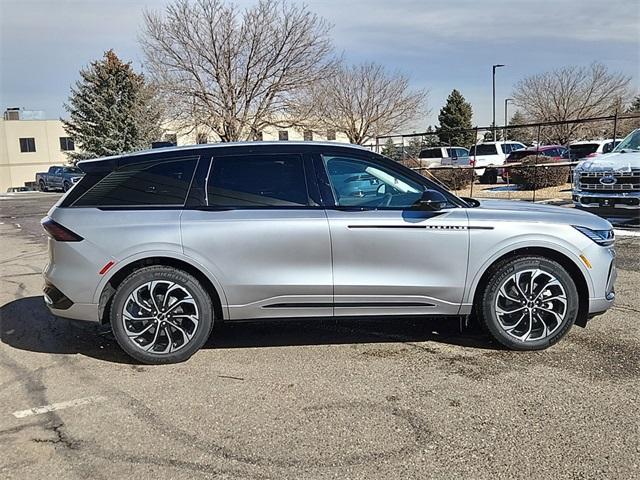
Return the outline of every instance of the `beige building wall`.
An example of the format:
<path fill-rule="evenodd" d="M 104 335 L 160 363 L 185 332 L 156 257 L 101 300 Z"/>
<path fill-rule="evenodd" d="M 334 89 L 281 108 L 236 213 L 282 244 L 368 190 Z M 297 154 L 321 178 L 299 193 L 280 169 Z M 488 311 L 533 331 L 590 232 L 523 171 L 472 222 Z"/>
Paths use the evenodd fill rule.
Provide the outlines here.
<path fill-rule="evenodd" d="M 62 123 L 58 120 L 8 120 L 0 119 L 0 192 L 6 192 L 8 188 L 24 186 L 25 182 L 34 182 L 36 172 L 46 171 L 51 165 L 63 165 L 68 163 L 68 156 L 60 149 L 60 138 L 68 136 L 64 130 Z M 35 138 L 35 152 L 20 152 L 20 138 Z"/>
<path fill-rule="evenodd" d="M 66 154 L 60 149 L 60 138 L 68 136 L 64 130 L 62 122 L 58 120 L 5 120 L 0 118 L 0 193 L 5 193 L 8 188 L 24 186 L 25 182 L 34 182 L 36 173 L 46 171 L 50 166 L 67 164 L 69 160 Z M 179 146 L 198 143 L 198 133 L 207 138 L 206 143 L 216 143 L 219 139 L 215 134 L 205 129 L 195 129 L 190 134 L 177 134 L 177 142 Z M 20 138 L 35 138 L 35 152 L 20 152 Z M 304 141 L 304 131 L 292 128 L 280 130 L 287 132 L 289 141 Z M 263 141 L 279 141 L 279 128 L 270 128 L 263 131 Z M 313 132 L 312 141 L 328 141 L 328 132 Z M 348 139 L 343 133 L 337 132 L 333 141 L 348 143 Z M 169 140 L 169 135 L 165 135 L 165 139 Z"/>

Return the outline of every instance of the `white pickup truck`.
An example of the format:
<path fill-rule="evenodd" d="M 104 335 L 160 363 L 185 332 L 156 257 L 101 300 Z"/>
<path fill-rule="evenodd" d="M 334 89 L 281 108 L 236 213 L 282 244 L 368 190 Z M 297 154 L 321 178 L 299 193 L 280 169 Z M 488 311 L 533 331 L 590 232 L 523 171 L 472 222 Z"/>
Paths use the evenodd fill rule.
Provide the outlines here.
<path fill-rule="evenodd" d="M 469 155 L 472 165 L 476 167 L 475 173 L 480 177 L 480 183 L 487 184 L 493 184 L 497 182 L 499 168 L 476 168 L 478 167 L 498 167 L 504 164 L 507 156 L 513 151 L 525 148 L 525 145 L 519 142 L 508 142 L 484 142 L 470 148 Z"/>
<path fill-rule="evenodd" d="M 616 146 L 611 153 L 601 155 L 579 162 L 574 171 L 572 197 L 575 206 L 607 218 L 619 219 L 625 222 L 635 223 L 640 222 L 640 128 L 630 134 Z"/>

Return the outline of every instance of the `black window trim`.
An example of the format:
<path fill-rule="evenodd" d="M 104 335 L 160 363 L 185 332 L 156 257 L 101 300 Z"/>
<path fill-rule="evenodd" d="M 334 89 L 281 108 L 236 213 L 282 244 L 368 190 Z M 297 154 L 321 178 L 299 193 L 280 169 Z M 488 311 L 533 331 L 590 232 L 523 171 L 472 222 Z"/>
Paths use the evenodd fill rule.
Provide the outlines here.
<path fill-rule="evenodd" d="M 316 178 L 312 166 L 312 159 L 308 154 L 301 150 L 295 151 L 258 151 L 236 152 L 224 154 L 214 154 L 210 157 L 206 176 L 203 180 L 203 186 L 205 194 L 203 202 L 199 204 L 196 202 L 188 202 L 184 209 L 208 211 L 262 210 L 321 210 L 325 208 L 322 203 L 321 196 L 319 192 Z M 302 163 L 308 202 L 313 201 L 318 205 L 283 205 L 255 206 L 250 205 L 230 206 L 208 206 L 208 186 L 209 176 L 214 164 L 217 159 L 231 157 L 263 156 L 274 157 L 280 155 L 290 155 L 299 157 Z"/>
<path fill-rule="evenodd" d="M 127 210 L 180 210 L 184 209 L 190 196 L 191 191 L 196 173 L 201 160 L 202 155 L 186 155 L 186 156 L 146 159 L 143 161 L 132 163 L 127 163 L 109 171 L 103 178 L 113 172 L 125 167 L 133 167 L 137 165 L 148 165 L 147 168 L 166 163 L 171 163 L 184 160 L 195 160 L 196 162 L 189 184 L 186 191 L 185 199 L 182 204 L 165 204 L 133 205 L 75 205 L 81 199 L 96 185 L 102 180 L 100 180 L 90 187 L 68 205 L 61 204 L 61 206 L 72 208 L 95 208 L 104 211 Z"/>
<path fill-rule="evenodd" d="M 36 143 L 36 138 L 34 137 L 19 137 L 19 141 L 20 153 L 35 153 L 37 152 Z M 27 148 L 23 150 L 23 142 L 24 140 L 24 144 Z M 29 144 L 32 143 L 33 147 L 33 149 L 28 148 L 32 145 Z"/>

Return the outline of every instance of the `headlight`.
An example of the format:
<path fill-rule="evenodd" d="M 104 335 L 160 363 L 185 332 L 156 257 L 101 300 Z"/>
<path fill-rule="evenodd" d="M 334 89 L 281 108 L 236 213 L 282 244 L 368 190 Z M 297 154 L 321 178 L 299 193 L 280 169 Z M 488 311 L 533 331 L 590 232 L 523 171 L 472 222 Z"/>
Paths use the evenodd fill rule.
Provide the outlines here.
<path fill-rule="evenodd" d="M 603 230 L 593 230 L 586 227 L 578 226 L 573 227 L 588 237 L 593 241 L 598 244 L 602 246 L 609 246 L 613 244 L 615 239 L 614 233 L 613 229 Z"/>

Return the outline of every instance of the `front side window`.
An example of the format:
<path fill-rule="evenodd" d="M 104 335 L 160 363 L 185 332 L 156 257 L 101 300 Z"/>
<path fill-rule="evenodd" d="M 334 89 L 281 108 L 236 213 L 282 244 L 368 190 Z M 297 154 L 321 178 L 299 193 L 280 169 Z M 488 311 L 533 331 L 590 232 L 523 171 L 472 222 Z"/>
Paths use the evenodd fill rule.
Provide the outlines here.
<path fill-rule="evenodd" d="M 20 138 L 19 140 L 20 148 L 20 152 L 25 153 L 31 153 L 36 151 L 35 140 L 35 138 Z"/>
<path fill-rule="evenodd" d="M 73 206 L 90 206 L 94 207 L 113 206 L 129 207 L 134 206 L 183 206 L 186 198 L 197 163 L 197 158 L 186 158 L 161 162 L 149 162 L 125 166 L 109 173 L 74 202 Z"/>
<path fill-rule="evenodd" d="M 281 155 L 240 155 L 214 158 L 208 175 L 207 196 L 209 206 L 218 207 L 292 207 L 306 206 L 310 205 L 302 156 L 292 154 L 283 154 Z"/>
<path fill-rule="evenodd" d="M 358 207 L 404 209 L 413 207 L 421 198 L 425 190 L 424 186 L 405 175 L 380 164 L 361 159 L 341 156 L 322 156 L 331 186 L 336 205 L 344 207 Z"/>

